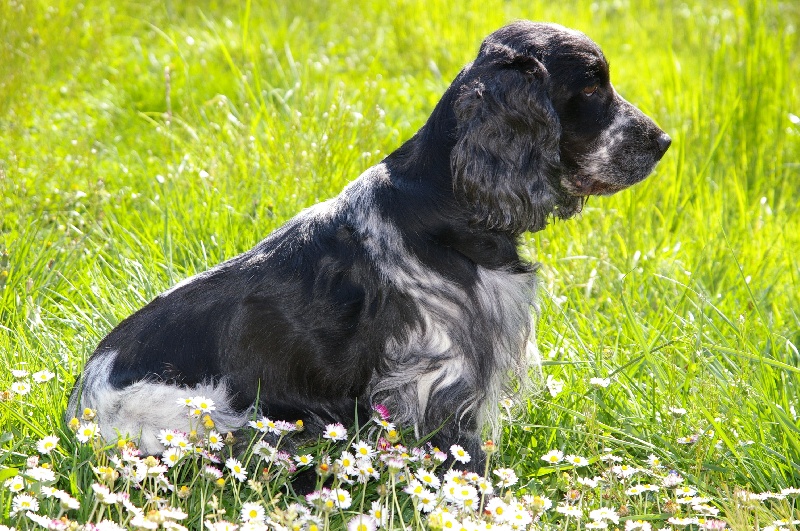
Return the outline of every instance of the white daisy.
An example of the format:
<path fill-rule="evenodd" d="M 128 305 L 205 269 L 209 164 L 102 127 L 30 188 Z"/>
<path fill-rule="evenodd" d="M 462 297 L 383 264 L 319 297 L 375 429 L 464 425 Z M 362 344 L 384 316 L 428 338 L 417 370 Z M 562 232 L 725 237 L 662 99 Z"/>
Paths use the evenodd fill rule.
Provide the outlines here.
<path fill-rule="evenodd" d="M 232 457 L 226 460 L 225 465 L 231 472 L 231 473 L 237 480 L 241 481 L 245 481 L 247 477 L 247 471 L 243 467 L 242 463 L 234 458 Z"/>
<path fill-rule="evenodd" d="M 333 441 L 339 441 L 344 440 L 347 436 L 347 432 L 344 426 L 340 423 L 335 423 L 326 425 L 323 435 L 324 438 L 329 439 Z"/>
<path fill-rule="evenodd" d="M 97 424 L 93 422 L 90 422 L 79 425 L 78 429 L 76 433 L 76 438 L 79 442 L 83 443 L 87 443 L 88 441 L 100 436 L 100 432 L 99 428 Z"/>
<path fill-rule="evenodd" d="M 264 523 L 265 519 L 265 510 L 262 504 L 255 502 L 247 502 L 242 505 L 241 514 L 241 520 L 244 522 L 255 522 Z"/>
<path fill-rule="evenodd" d="M 454 459 L 459 462 L 463 464 L 469 463 L 471 459 L 470 454 L 460 445 L 455 444 L 450 447 L 450 452 Z"/>
<path fill-rule="evenodd" d="M 44 383 L 50 380 L 55 377 L 55 374 L 51 372 L 46 370 L 42 370 L 32 374 L 32 380 L 36 383 Z"/>
<path fill-rule="evenodd" d="M 347 509 L 351 506 L 352 502 L 351 496 L 349 492 L 343 489 L 336 488 L 331 490 L 329 494 L 330 498 L 338 508 L 343 509 Z"/>
<path fill-rule="evenodd" d="M 191 399 L 191 407 L 198 409 L 204 413 L 207 413 L 216 410 L 214 403 L 214 401 L 203 396 L 196 396 Z"/>
<path fill-rule="evenodd" d="M 37 450 L 40 454 L 45 455 L 50 454 L 57 446 L 59 439 L 57 436 L 47 436 L 37 441 Z"/>
<path fill-rule="evenodd" d="M 552 450 L 547 453 L 540 458 L 549 464 L 556 464 L 562 461 L 564 457 L 564 455 L 561 451 L 557 450 Z"/>
<path fill-rule="evenodd" d="M 367 458 L 368 459 L 373 457 L 376 453 L 374 449 L 370 445 L 363 441 L 359 441 L 352 446 L 355 454 L 359 459 Z"/>
<path fill-rule="evenodd" d="M 372 516 L 368 514 L 358 514 L 348 521 L 347 527 L 347 531 L 375 531 L 378 526 L 378 521 Z"/>
<path fill-rule="evenodd" d="M 25 395 L 30 391 L 30 385 L 24 382 L 17 381 L 11 384 L 10 389 L 12 392 L 20 396 Z"/>
<path fill-rule="evenodd" d="M 423 484 L 434 489 L 438 489 L 441 484 L 441 482 L 438 476 L 432 472 L 425 469 L 420 469 L 415 473 L 415 477 Z"/>
<path fill-rule="evenodd" d="M 509 487 L 515 485 L 518 481 L 518 477 L 512 469 L 508 468 L 502 468 L 494 470 L 494 474 L 499 478 L 498 486 L 503 487 Z"/>
<path fill-rule="evenodd" d="M 585 457 L 574 455 L 567 455 L 564 460 L 575 467 L 584 467 L 589 465 L 588 461 Z"/>

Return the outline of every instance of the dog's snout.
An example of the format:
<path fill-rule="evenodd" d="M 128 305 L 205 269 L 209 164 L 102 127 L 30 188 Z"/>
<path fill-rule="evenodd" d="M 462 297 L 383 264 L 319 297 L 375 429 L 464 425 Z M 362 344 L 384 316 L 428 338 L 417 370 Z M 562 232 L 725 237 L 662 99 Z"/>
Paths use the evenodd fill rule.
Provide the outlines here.
<path fill-rule="evenodd" d="M 671 137 L 667 133 L 662 132 L 656 139 L 656 143 L 661 154 L 663 155 L 668 149 L 671 145 L 672 141 Z"/>

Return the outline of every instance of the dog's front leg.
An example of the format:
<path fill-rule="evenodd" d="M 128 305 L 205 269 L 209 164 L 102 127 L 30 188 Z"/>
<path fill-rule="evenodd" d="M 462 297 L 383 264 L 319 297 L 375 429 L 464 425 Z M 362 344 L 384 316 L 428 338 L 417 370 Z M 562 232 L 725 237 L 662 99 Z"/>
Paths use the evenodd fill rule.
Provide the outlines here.
<path fill-rule="evenodd" d="M 446 388 L 435 394 L 431 403 L 427 409 L 425 417 L 425 422 L 428 433 L 433 433 L 430 441 L 432 445 L 449 454 L 455 461 L 453 468 L 475 472 L 481 474 L 485 473 L 486 458 L 475 413 L 471 408 L 467 411 L 463 411 L 464 401 L 455 402 L 451 399 L 454 397 L 453 388 Z M 462 448 L 466 455 L 460 455 Z"/>

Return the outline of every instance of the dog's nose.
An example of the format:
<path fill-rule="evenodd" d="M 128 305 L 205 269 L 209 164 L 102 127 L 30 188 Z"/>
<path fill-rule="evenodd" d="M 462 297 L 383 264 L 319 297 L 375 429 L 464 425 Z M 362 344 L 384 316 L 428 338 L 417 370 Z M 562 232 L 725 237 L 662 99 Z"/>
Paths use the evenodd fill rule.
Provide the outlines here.
<path fill-rule="evenodd" d="M 661 153 L 665 153 L 670 146 L 672 141 L 671 137 L 665 133 L 661 133 L 656 140 L 657 145 Z"/>

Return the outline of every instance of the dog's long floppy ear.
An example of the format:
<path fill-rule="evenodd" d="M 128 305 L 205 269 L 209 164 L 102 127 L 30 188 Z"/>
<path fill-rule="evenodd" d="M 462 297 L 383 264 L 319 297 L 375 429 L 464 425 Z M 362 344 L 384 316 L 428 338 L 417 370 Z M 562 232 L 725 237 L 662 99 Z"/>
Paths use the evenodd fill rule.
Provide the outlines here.
<path fill-rule="evenodd" d="M 560 123 L 549 97 L 549 75 L 542 63 L 533 57 L 518 54 L 506 47 L 494 45 L 492 49 L 483 49 L 473 65 L 471 74 L 462 86 L 454 104 L 454 111 L 457 121 L 457 143 L 451 154 L 451 166 L 456 196 L 467 204 L 473 223 L 484 228 L 509 232 L 518 235 L 524 232 L 541 230 L 562 201 L 564 192 L 558 189 L 560 167 L 559 142 L 561 131 Z"/>

